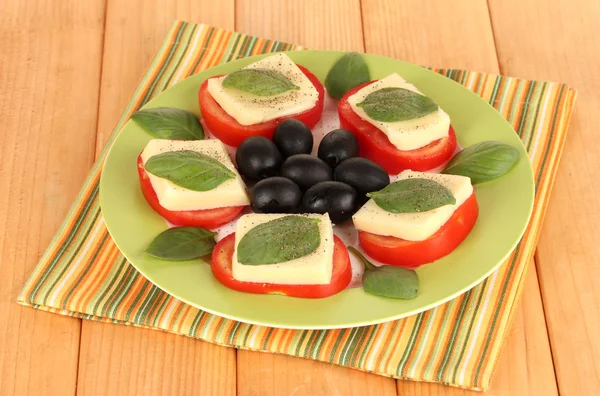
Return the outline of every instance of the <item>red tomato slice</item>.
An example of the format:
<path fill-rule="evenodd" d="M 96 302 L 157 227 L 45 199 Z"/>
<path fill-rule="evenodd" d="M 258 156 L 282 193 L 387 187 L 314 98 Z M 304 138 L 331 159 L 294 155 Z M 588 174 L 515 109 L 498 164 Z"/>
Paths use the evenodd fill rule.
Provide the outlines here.
<path fill-rule="evenodd" d="M 140 155 L 137 161 L 138 173 L 140 181 L 142 192 L 149 205 L 159 214 L 171 223 L 178 226 L 194 226 L 209 229 L 213 229 L 228 223 L 236 218 L 243 210 L 245 206 L 226 207 L 202 210 L 178 211 L 172 211 L 167 209 L 160 205 L 158 198 L 145 169 Z"/>
<path fill-rule="evenodd" d="M 349 255 L 345 245 L 338 237 L 334 236 L 334 248 L 332 278 L 330 284 L 291 285 L 247 282 L 239 281 L 233 278 L 232 271 L 232 258 L 234 253 L 235 243 L 235 232 L 224 238 L 215 246 L 212 256 L 212 272 L 217 280 L 228 288 L 242 292 L 258 294 L 278 294 L 292 297 L 309 298 L 322 298 L 334 295 L 345 289 L 351 282 L 352 272 Z"/>
<path fill-rule="evenodd" d="M 372 81 L 354 88 L 345 94 L 338 104 L 338 110 L 341 128 L 346 129 L 355 134 L 359 144 L 360 156 L 365 157 L 379 164 L 390 174 L 397 174 L 404 170 L 409 169 L 416 171 L 424 171 L 433 169 L 444 164 L 452 158 L 457 145 L 455 131 L 450 127 L 448 136 L 433 142 L 428 145 L 418 149 L 407 151 L 398 150 L 389 140 L 385 134 L 370 123 L 361 118 L 352 108 L 347 99 L 362 88 L 371 84 L 376 81 Z"/>
<path fill-rule="evenodd" d="M 199 101 L 201 113 L 205 123 L 209 130 L 220 140 L 228 145 L 236 147 L 240 145 L 242 141 L 251 136 L 262 136 L 272 139 L 273 132 L 278 124 L 284 120 L 292 118 L 303 122 L 311 129 L 317 124 L 321 117 L 324 101 L 324 89 L 318 78 L 307 69 L 302 66 L 297 65 L 301 71 L 305 74 L 312 83 L 318 92 L 318 99 L 316 105 L 312 108 L 306 111 L 296 114 L 282 117 L 262 123 L 247 126 L 239 124 L 236 120 L 223 110 L 210 94 L 207 89 L 208 79 L 201 85 L 199 92 Z"/>
<path fill-rule="evenodd" d="M 469 234 L 475 224 L 479 211 L 475 192 L 457 209 L 449 220 L 431 237 L 423 241 L 410 241 L 390 236 L 385 236 L 359 231 L 359 242 L 365 253 L 374 259 L 386 264 L 410 268 L 414 268 L 424 264 L 430 263 L 447 255 L 457 248 Z"/>

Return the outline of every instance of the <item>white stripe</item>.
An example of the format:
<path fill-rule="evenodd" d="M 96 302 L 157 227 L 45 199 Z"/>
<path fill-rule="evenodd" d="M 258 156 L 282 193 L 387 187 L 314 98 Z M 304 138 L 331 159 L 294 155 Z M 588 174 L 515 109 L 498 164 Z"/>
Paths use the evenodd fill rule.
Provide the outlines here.
<path fill-rule="evenodd" d="M 87 242 L 83 248 L 79 253 L 76 260 L 71 263 L 69 271 L 64 275 L 61 282 L 57 285 L 55 289 L 55 293 L 51 296 L 47 305 L 54 306 L 59 295 L 62 291 L 62 289 L 67 281 L 72 281 L 71 277 L 73 274 L 79 267 L 90 248 L 91 243 L 94 241 L 99 231 L 105 223 L 101 217 L 92 232 L 88 237 Z"/>
<path fill-rule="evenodd" d="M 215 315 L 209 315 L 209 320 L 208 320 L 204 329 L 204 332 L 201 338 L 206 338 L 208 335 L 208 331 L 209 331 L 213 321 L 218 317 Z"/>
<path fill-rule="evenodd" d="M 366 369 L 370 369 L 372 370 L 376 369 L 373 367 L 375 357 L 379 354 L 379 348 L 382 342 L 384 337 L 377 337 L 377 341 L 373 348 L 371 348 L 371 355 L 365 367 Z M 386 322 L 377 330 L 381 334 L 385 334 L 390 326 L 392 322 Z"/>
<path fill-rule="evenodd" d="M 176 74 L 174 78 L 171 82 L 171 85 L 179 81 L 182 77 L 184 70 L 187 69 L 188 64 L 190 63 L 194 55 L 196 55 L 195 50 L 200 40 L 200 36 L 204 29 L 204 25 L 200 25 L 193 40 L 192 49 L 188 50 L 188 54 L 184 62 L 180 65 L 178 73 Z"/>
<path fill-rule="evenodd" d="M 543 135 L 541 131 L 544 125 L 544 121 L 549 103 L 551 95 L 552 87 L 554 83 L 550 82 L 547 89 L 541 115 L 539 118 L 539 121 L 537 131 L 533 132 L 535 137 L 532 149 L 530 153 L 530 160 L 534 159 L 540 142 Z"/>
<path fill-rule="evenodd" d="M 249 338 L 249 346 L 254 346 L 257 337 L 263 327 L 262 326 L 254 325 L 253 331 L 251 336 Z"/>
<path fill-rule="evenodd" d="M 432 329 L 435 318 L 438 312 L 438 308 L 436 306 L 430 313 L 431 316 L 422 341 L 421 342 L 421 346 L 415 359 L 414 362 L 420 362 L 421 357 L 423 353 L 425 345 L 427 344 L 427 340 L 430 334 L 430 330 Z M 409 375 L 410 376 L 414 376 L 417 365 L 413 363 L 413 367 Z"/>
<path fill-rule="evenodd" d="M 478 338 L 477 336 L 479 332 L 489 304 L 491 295 L 493 291 L 498 272 L 497 269 L 489 279 L 488 289 L 484 301 L 483 305 L 479 313 L 479 317 L 474 331 L 471 335 L 472 339 L 466 356 L 463 363 L 463 366 L 460 372 L 460 378 L 458 383 L 463 383 L 467 367 L 474 349 L 476 343 Z"/>
<path fill-rule="evenodd" d="M 357 327 L 353 329 L 349 330 L 352 331 L 356 332 L 355 333 L 352 337 L 353 338 L 349 339 L 347 343 L 345 344 L 349 346 L 357 335 L 358 333 Z M 344 356 L 340 356 L 340 361 L 343 362 L 348 354 L 350 350 L 350 348 L 348 347 Z"/>
<path fill-rule="evenodd" d="M 474 86 L 476 74 L 475 73 L 471 73 L 467 83 L 467 87 L 468 89 L 473 91 L 474 90 Z"/>
<path fill-rule="evenodd" d="M 171 316 L 175 308 L 178 304 L 179 302 L 180 301 L 172 297 L 168 297 L 172 300 L 171 301 L 168 308 L 164 312 L 164 317 L 162 321 L 160 326 L 163 328 L 167 327 L 170 320 L 171 320 Z"/>
<path fill-rule="evenodd" d="M 507 101 L 505 100 L 504 99 L 510 85 L 511 79 L 507 77 L 504 89 L 501 97 L 503 98 L 500 103 L 500 107 L 498 108 L 498 112 L 501 114 L 503 114 L 504 107 Z"/>

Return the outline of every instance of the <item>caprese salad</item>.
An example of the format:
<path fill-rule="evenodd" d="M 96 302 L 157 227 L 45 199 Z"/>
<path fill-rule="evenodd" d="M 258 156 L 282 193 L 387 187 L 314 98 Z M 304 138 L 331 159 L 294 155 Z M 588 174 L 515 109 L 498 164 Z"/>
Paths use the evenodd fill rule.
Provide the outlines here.
<path fill-rule="evenodd" d="M 359 53 L 342 55 L 325 79 L 326 90 L 336 99 L 340 128 L 328 132 L 319 123 L 326 100 L 325 89 L 315 75 L 280 52 L 228 74 L 208 78 L 199 89 L 199 105 L 204 128 L 193 113 L 173 108 L 144 109 L 133 115 L 133 120 L 153 137 L 138 157 L 137 165 L 142 193 L 150 206 L 172 226 L 152 240 L 146 253 L 167 260 L 187 260 L 210 255 L 212 273 L 221 284 L 241 292 L 320 298 L 335 295 L 349 286 L 356 272 L 351 263 L 359 263 L 364 291 L 381 297 L 409 299 L 418 295 L 418 277 L 414 269 L 448 255 L 466 239 L 479 217 L 474 184 L 490 181 L 508 173 L 519 159 L 518 149 L 499 142 L 482 142 L 457 152 L 457 139 L 446 111 L 395 72 L 378 80 L 371 80 L 368 65 Z M 205 139 L 204 127 L 213 138 Z"/>

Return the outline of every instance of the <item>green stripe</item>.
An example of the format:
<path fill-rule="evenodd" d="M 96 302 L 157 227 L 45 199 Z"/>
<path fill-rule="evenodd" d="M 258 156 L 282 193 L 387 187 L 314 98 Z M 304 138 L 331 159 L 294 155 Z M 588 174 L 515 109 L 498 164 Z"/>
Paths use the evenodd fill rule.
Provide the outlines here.
<path fill-rule="evenodd" d="M 416 320 L 407 345 L 405 349 L 402 357 L 400 361 L 397 366 L 396 372 L 396 376 L 400 377 L 400 374 L 403 370 L 408 358 L 412 352 L 413 347 L 419 331 L 420 331 L 423 322 L 424 316 L 427 313 L 421 313 L 417 315 Z"/>
<path fill-rule="evenodd" d="M 176 34 L 175 42 L 174 42 L 169 51 L 166 59 L 161 65 L 155 78 L 150 85 L 146 91 L 141 102 L 141 106 L 147 103 L 153 95 L 158 82 L 167 68 L 176 50 L 179 45 L 179 40 L 182 34 L 185 29 L 187 24 L 183 23 L 179 28 Z"/>
<path fill-rule="evenodd" d="M 485 343 L 478 362 L 474 377 L 474 386 L 478 387 L 479 383 L 479 379 L 480 371 L 486 356 L 488 348 L 492 338 L 499 314 L 502 309 L 495 309 L 489 332 L 485 335 L 486 339 Z M 512 278 L 512 274 L 514 270 L 521 247 L 521 243 L 519 243 L 516 248 L 514 254 L 513 259 L 510 264 L 510 266 L 505 279 L 504 280 L 503 285 L 497 306 L 500 307 L 503 305 L 505 295 L 509 284 Z"/>
<path fill-rule="evenodd" d="M 115 261 L 116 264 L 110 272 L 104 283 L 109 282 L 105 288 L 104 284 L 101 287 L 102 293 L 98 298 L 94 297 L 93 299 L 95 303 L 92 309 L 92 314 L 101 316 L 103 310 L 99 311 L 99 305 L 104 299 L 115 283 L 121 276 L 121 272 L 131 267 L 124 257 L 125 256 L 119 255 Z"/>
<path fill-rule="evenodd" d="M 454 349 L 456 338 L 457 340 L 457 335 L 462 324 L 462 320 L 464 316 L 465 312 L 465 308 L 469 300 L 472 290 L 470 290 L 463 295 L 458 315 L 451 332 L 451 336 L 448 344 L 441 364 L 436 377 L 438 381 L 441 381 L 447 364 Z"/>
<path fill-rule="evenodd" d="M 264 342 L 262 344 L 262 349 L 264 349 L 266 348 L 268 343 L 268 339 L 270 338 L 272 334 L 275 330 L 275 328 L 269 328 L 269 330 L 267 332 Z"/>
<path fill-rule="evenodd" d="M 189 34 L 189 36 L 185 45 L 183 48 L 181 56 L 179 56 L 172 71 L 164 85 L 167 88 L 170 84 L 172 79 L 175 74 L 179 69 L 183 60 L 187 55 L 187 53 L 193 39 L 198 26 L 199 25 L 193 25 L 192 31 Z M 188 76 L 183 76 L 184 78 Z"/>
<path fill-rule="evenodd" d="M 200 63 L 204 58 L 206 54 L 208 48 L 204 47 L 201 50 L 199 55 L 192 69 L 191 69 L 193 73 L 197 69 Z M 215 30 L 214 28 L 209 28 L 209 32 L 204 42 L 208 44 L 211 40 Z"/>
<path fill-rule="evenodd" d="M 424 377 L 429 378 L 433 377 L 432 372 L 433 363 L 434 363 L 438 355 L 438 353 L 443 341 L 445 341 L 443 336 L 446 332 L 446 330 L 450 323 L 450 313 L 452 312 L 453 308 L 456 303 L 455 300 L 453 300 L 445 304 L 444 308 L 445 312 L 437 335 L 436 340 L 433 345 L 433 350 L 431 354 L 432 357 L 428 361 L 425 367 L 424 372 Z"/>
<path fill-rule="evenodd" d="M 159 319 L 161 318 L 164 313 L 164 310 L 167 305 L 171 300 L 171 296 L 166 293 L 161 293 L 164 297 L 156 313 L 155 314 L 151 325 L 155 327 L 158 327 L 159 323 Z"/>
<path fill-rule="evenodd" d="M 75 223 L 62 244 L 56 254 L 45 269 L 43 275 L 38 281 L 31 293 L 29 299 L 30 302 L 35 302 L 39 290 L 44 285 L 47 278 L 52 272 L 54 268 L 58 265 L 67 251 L 67 248 L 73 240 L 77 234 L 95 199 L 89 199 L 85 204 Z M 99 192 L 97 184 L 91 192 L 91 198 L 95 198 Z"/>
<path fill-rule="evenodd" d="M 94 252 L 91 258 L 80 275 L 77 279 L 72 285 L 69 289 L 62 301 L 61 305 L 62 309 L 67 309 L 67 305 L 71 296 L 85 278 L 89 271 L 96 262 L 98 256 L 104 247 L 105 244 L 108 239 L 108 231 L 105 231 L 103 236 L 97 248 Z"/>
<path fill-rule="evenodd" d="M 241 34 L 234 34 L 230 40 L 227 46 L 226 53 L 227 55 L 223 60 L 224 63 L 231 61 L 233 57 L 237 46 L 241 37 Z"/>
<path fill-rule="evenodd" d="M 340 329 L 339 332 L 338 336 L 333 345 L 332 350 L 327 360 L 331 363 L 335 362 L 334 358 L 338 348 L 339 348 L 341 341 L 344 337 L 345 334 L 348 329 Z"/>
<path fill-rule="evenodd" d="M 374 339 L 375 334 L 376 334 L 380 327 L 379 325 L 374 325 L 369 327 L 369 336 L 366 342 L 366 344 L 365 348 L 364 348 L 359 360 L 358 365 L 360 368 L 364 368 L 365 364 L 365 359 L 367 355 L 371 348 L 372 343 Z"/>
<path fill-rule="evenodd" d="M 478 296 L 474 312 L 471 316 L 471 320 L 468 326 L 467 331 L 463 345 L 460 352 L 456 363 L 452 381 L 455 383 L 459 368 L 466 351 L 470 338 L 472 330 L 478 318 L 479 309 L 487 288 L 488 278 L 486 278 L 482 284 L 482 287 L 478 287 L 479 291 L 479 296 Z M 486 313 L 483 311 L 482 315 Z"/>
<path fill-rule="evenodd" d="M 88 237 L 94 228 L 92 225 L 87 227 L 82 227 L 83 236 L 78 239 L 78 243 L 73 253 L 68 255 L 68 259 L 65 263 L 66 256 L 61 263 L 57 265 L 57 270 L 55 275 L 48 279 L 48 281 L 53 280 L 46 288 L 46 292 L 42 298 L 42 305 L 47 305 L 47 300 L 49 296 L 55 289 L 57 285 L 68 271 L 81 250 L 84 247 Z M 90 223 L 95 224 L 101 212 L 96 211 Z"/>
<path fill-rule="evenodd" d="M 553 141 L 556 128 L 556 123 L 557 119 L 560 109 L 565 88 L 564 84 L 560 90 L 558 95 L 556 107 L 555 107 L 551 125 L 549 138 L 548 139 L 549 143 Z M 543 176 L 545 172 L 545 168 L 548 157 L 550 145 L 546 145 L 544 154 L 536 181 L 536 191 L 540 190 L 539 189 L 539 185 Z"/>

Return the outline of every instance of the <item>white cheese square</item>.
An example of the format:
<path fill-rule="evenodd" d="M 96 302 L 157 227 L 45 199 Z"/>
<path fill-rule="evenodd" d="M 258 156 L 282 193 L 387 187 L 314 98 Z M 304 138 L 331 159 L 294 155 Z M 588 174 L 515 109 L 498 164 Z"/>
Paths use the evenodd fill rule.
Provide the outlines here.
<path fill-rule="evenodd" d="M 301 113 L 314 107 L 318 99 L 318 91 L 306 76 L 286 54 L 278 53 L 246 66 L 244 69 L 251 69 L 258 68 L 271 70 L 281 73 L 301 89 L 297 90 L 290 90 L 274 96 L 258 96 L 236 89 L 223 87 L 224 76 L 208 79 L 208 91 L 218 104 L 241 125 L 252 125 L 272 120 L 281 117 Z"/>
<path fill-rule="evenodd" d="M 167 152 L 189 150 L 198 152 L 216 159 L 236 174 L 236 178 L 227 180 L 212 190 L 206 191 L 193 191 L 177 185 L 166 179 L 147 173 L 160 203 L 164 208 L 173 211 L 201 210 L 233 206 L 245 206 L 250 204 L 244 183 L 231 160 L 224 144 L 215 139 L 191 141 L 157 139 L 153 139 L 147 145 L 142 153 L 142 161 L 144 165 L 150 157 Z"/>
<path fill-rule="evenodd" d="M 373 125 L 384 133 L 390 141 L 398 150 L 407 151 L 417 149 L 426 146 L 434 141 L 449 136 L 450 118 L 439 106 L 438 110 L 423 117 L 404 121 L 392 122 L 383 122 L 372 119 L 363 109 L 356 105 L 360 103 L 371 93 L 383 88 L 395 87 L 399 88 L 403 88 L 417 93 L 422 94 L 415 86 L 407 82 L 397 73 L 394 73 L 378 81 L 363 88 L 348 98 L 349 103 L 354 111 L 363 119 Z"/>
<path fill-rule="evenodd" d="M 418 213 L 392 213 L 380 208 L 372 198 L 353 216 L 353 223 L 357 229 L 375 234 L 395 237 L 411 241 L 422 241 L 434 235 L 450 218 L 457 208 L 469 198 L 473 192 L 470 178 L 463 176 L 407 171 L 398 174 L 398 180 L 413 178 L 423 178 L 433 180 L 450 189 L 456 200 L 456 204 L 443 206 L 432 210 Z"/>
<path fill-rule="evenodd" d="M 245 265 L 237 262 L 237 249 L 241 240 L 250 230 L 259 225 L 289 215 L 283 214 L 248 214 L 239 218 L 236 226 L 235 249 L 232 262 L 232 275 L 237 280 L 246 282 L 280 284 L 327 284 L 331 283 L 334 245 L 332 224 L 328 215 L 311 214 L 293 215 L 319 219 L 320 245 L 313 253 L 300 258 L 276 264 L 260 265 Z"/>

